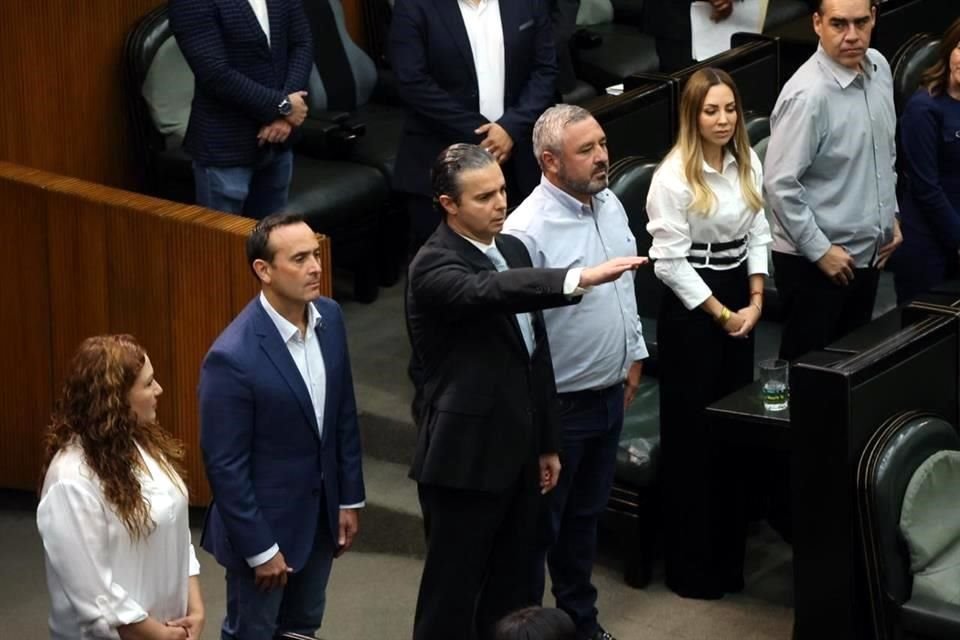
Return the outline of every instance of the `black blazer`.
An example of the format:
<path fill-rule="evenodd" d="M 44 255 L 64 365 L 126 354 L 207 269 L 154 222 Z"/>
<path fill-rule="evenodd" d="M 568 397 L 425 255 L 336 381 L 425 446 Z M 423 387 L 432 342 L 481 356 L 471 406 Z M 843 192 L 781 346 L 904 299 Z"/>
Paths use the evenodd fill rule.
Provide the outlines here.
<path fill-rule="evenodd" d="M 431 196 L 430 169 L 441 150 L 456 142 L 478 143 L 483 139 L 473 131 L 488 121 L 479 112 L 478 83 L 469 41 L 457 0 L 396 0 L 388 42 L 391 65 L 395 72 L 400 96 L 406 105 L 408 112 L 395 166 L 395 187 L 401 191 Z M 504 115 L 497 121 L 511 136 L 515 145 L 511 161 L 515 166 L 514 177 L 520 185 L 536 186 L 539 176 L 530 140 L 534 122 L 554 101 L 557 68 L 549 8 L 543 0 L 510 0 L 499 3 L 504 38 L 505 60 Z"/>
<path fill-rule="evenodd" d="M 560 438 L 555 402 L 556 390 L 549 346 L 540 309 L 567 305 L 580 301 L 562 294 L 565 269 L 534 269 L 523 243 L 508 235 L 497 236 L 496 243 L 511 269 L 500 273 L 478 249 L 442 223 L 410 263 L 405 313 L 414 356 L 420 361 L 423 410 L 418 420 L 418 440 L 410 476 L 418 482 L 452 488 L 492 491 L 505 489 L 517 478 L 523 464 L 535 461 L 538 454 L 559 452 Z M 528 354 L 515 314 L 532 311 L 537 346 L 532 356 Z"/>
<path fill-rule="evenodd" d="M 311 34 L 301 0 L 267 0 L 270 31 L 269 44 L 248 0 L 169 0 L 170 25 L 184 56 L 195 76 L 195 91 L 184 146 L 195 161 L 212 166 L 243 166 L 255 163 L 259 150 L 257 136 L 260 127 L 280 117 L 278 106 L 286 96 L 295 91 L 306 90 L 313 62 Z"/>

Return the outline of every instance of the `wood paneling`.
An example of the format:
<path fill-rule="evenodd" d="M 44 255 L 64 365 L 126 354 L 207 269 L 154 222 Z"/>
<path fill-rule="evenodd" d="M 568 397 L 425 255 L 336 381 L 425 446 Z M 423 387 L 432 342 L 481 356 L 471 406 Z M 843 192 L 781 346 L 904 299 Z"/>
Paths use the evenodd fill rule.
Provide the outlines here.
<path fill-rule="evenodd" d="M 137 162 L 132 153 L 122 78 L 122 47 L 127 33 L 145 13 L 163 3 L 159 0 L 2 0 L 0 6 L 0 159 L 112 186 L 134 187 Z M 349 33 L 361 44 L 363 31 L 360 0 L 343 0 Z"/>
<path fill-rule="evenodd" d="M 196 391 L 201 360 L 215 337 L 259 290 L 245 260 L 244 241 L 254 224 L 252 220 L 174 203 L 0 162 L 0 250 L 12 266 L 5 281 L 0 308 L 0 330 L 7 340 L 0 366 L 0 488 L 34 489 L 41 459 L 40 439 L 73 352 L 85 336 L 106 333 L 132 333 L 147 349 L 164 390 L 158 412 L 161 423 L 185 442 L 192 504 L 203 504 L 210 498 L 200 460 Z M 321 291 L 329 296 L 332 290 L 329 239 L 321 237 L 325 278 Z"/>

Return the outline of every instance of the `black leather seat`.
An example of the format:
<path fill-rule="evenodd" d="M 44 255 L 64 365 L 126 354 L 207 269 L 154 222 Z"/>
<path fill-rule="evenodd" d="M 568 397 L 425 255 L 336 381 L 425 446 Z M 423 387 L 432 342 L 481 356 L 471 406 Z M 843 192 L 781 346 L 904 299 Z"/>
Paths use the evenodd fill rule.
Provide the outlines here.
<path fill-rule="evenodd" d="M 930 34 L 922 33 L 915 35 L 906 41 L 895 54 L 891 62 L 894 85 L 894 97 L 897 114 L 901 113 L 907 102 L 919 86 L 921 77 L 924 71 L 935 63 L 940 39 Z"/>
<path fill-rule="evenodd" d="M 954 639 L 960 637 L 960 606 L 914 595 L 909 555 L 900 527 L 901 512 L 907 488 L 916 470 L 933 455 L 945 450 L 960 451 L 960 439 L 954 426 L 937 417 L 917 412 L 909 412 L 891 418 L 875 433 L 862 452 L 857 471 L 857 498 L 867 577 L 873 636 L 879 640 L 908 639 Z M 953 529 L 955 536 L 958 528 L 957 519 L 952 516 L 943 521 L 942 526 Z"/>
<path fill-rule="evenodd" d="M 610 188 L 620 199 L 627 213 L 629 224 L 636 240 L 638 255 L 647 256 L 653 241 L 646 229 L 648 220 L 646 206 L 647 195 L 657 163 L 649 159 L 634 156 L 621 159 L 610 166 Z M 638 312 L 643 322 L 645 338 L 651 356 L 645 364 L 645 373 L 655 374 L 657 354 L 656 333 L 656 321 L 663 292 L 663 284 L 654 275 L 652 266 L 636 270 L 635 288 Z"/>
<path fill-rule="evenodd" d="M 798 18 L 805 16 L 809 18 L 813 12 L 807 0 L 769 0 L 768 7 L 764 25 L 764 33 L 768 30 L 789 22 Z"/>
<path fill-rule="evenodd" d="M 642 30 L 643 0 L 612 0 L 613 10 L 613 20 L 601 23 L 589 24 L 574 39 L 577 76 L 590 84 L 602 95 L 607 87 L 621 83 L 629 76 L 638 73 L 650 73 L 658 71 L 659 63 L 654 38 Z"/>
<path fill-rule="evenodd" d="M 625 522 L 619 527 L 623 534 L 625 555 L 624 562 L 625 581 L 630 585 L 639 588 L 646 586 L 651 578 L 658 519 L 657 465 L 659 457 L 659 389 L 656 377 L 657 365 L 656 318 L 663 289 L 650 266 L 637 271 L 635 283 L 638 311 L 642 319 L 644 334 L 650 356 L 644 363 L 644 374 L 641 387 L 626 414 L 618 450 L 614 486 L 608 506 L 609 512 Z M 620 199 L 627 213 L 631 230 L 636 238 L 638 255 L 648 255 L 653 238 L 647 233 L 646 197 L 657 164 L 644 158 L 628 157 L 615 162 L 610 169 L 610 188 Z"/>
<path fill-rule="evenodd" d="M 745 127 L 751 146 L 756 147 L 757 143 L 770 135 L 770 121 L 769 116 L 758 112 L 750 111 L 744 112 Z"/>
<path fill-rule="evenodd" d="M 193 78 L 179 51 L 168 22 L 166 6 L 162 5 L 145 16 L 128 35 L 125 47 L 127 92 L 138 156 L 144 159 L 143 189 L 150 194 L 187 203 L 195 202 L 191 159 L 180 146 L 193 91 Z M 379 219 L 389 194 L 386 178 L 377 169 L 361 164 L 307 156 L 297 146 L 288 210 L 304 213 L 311 227 L 330 236 L 335 266 L 354 272 L 354 298 L 368 303 L 377 297 L 379 275 L 376 263 L 371 254 L 379 229 Z M 156 88 L 152 98 L 161 98 L 164 114 L 158 112 L 158 100 L 149 101 L 143 94 L 148 85 Z"/>

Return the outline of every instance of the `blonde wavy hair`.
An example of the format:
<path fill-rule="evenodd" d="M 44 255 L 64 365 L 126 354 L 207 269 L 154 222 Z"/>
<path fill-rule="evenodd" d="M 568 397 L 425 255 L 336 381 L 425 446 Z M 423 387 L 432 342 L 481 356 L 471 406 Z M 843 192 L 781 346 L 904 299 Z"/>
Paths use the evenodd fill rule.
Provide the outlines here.
<path fill-rule="evenodd" d="M 147 470 L 137 448 L 138 444 L 156 460 L 179 488 L 185 492 L 184 451 L 182 443 L 167 433 L 158 423 L 142 423 L 133 413 L 127 397 L 146 361 L 146 352 L 132 335 L 106 335 L 88 338 L 81 344 L 71 363 L 68 375 L 54 408 L 44 442 L 44 458 L 41 473 L 41 484 L 51 461 L 60 450 L 71 444 L 78 444 L 82 448 L 85 462 L 99 479 L 106 499 L 134 540 L 145 538 L 154 530 L 155 524 L 150 517 L 149 503 L 143 493 L 136 473 Z"/>
<path fill-rule="evenodd" d="M 714 86 L 725 85 L 731 89 L 735 100 L 737 119 L 733 135 L 726 147 L 736 159 L 741 190 L 744 200 L 755 214 L 763 209 L 763 200 L 755 184 L 755 178 L 751 160 L 751 149 L 745 127 L 741 101 L 738 89 L 729 74 L 719 69 L 707 68 L 695 72 L 686 83 L 682 96 L 679 111 L 680 124 L 678 139 L 672 151 L 680 155 L 685 178 L 693 192 L 691 210 L 701 215 L 710 215 L 716 208 L 716 196 L 707 184 L 704 175 L 703 139 L 700 133 L 699 119 L 708 91 Z"/>

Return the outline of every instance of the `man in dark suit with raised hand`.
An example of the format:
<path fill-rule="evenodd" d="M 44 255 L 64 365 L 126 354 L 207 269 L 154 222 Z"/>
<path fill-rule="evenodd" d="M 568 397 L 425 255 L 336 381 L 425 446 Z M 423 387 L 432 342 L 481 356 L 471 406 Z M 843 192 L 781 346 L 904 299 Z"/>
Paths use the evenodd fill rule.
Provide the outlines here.
<path fill-rule="evenodd" d="M 214 209 L 260 219 L 283 210 L 286 206 L 294 159 L 289 146 L 293 130 L 302 124 L 307 114 L 306 89 L 313 62 L 311 35 L 301 0 L 169 0 L 170 27 L 195 77 L 195 91 L 184 146 L 193 159 L 197 203 Z"/>
<path fill-rule="evenodd" d="M 439 222 L 439 215 L 433 207 L 429 171 L 435 158 L 446 146 L 459 142 L 479 144 L 494 155 L 507 177 L 512 199 L 521 200 L 536 186 L 540 174 L 532 155 L 530 136 L 535 120 L 554 100 L 557 69 L 549 6 L 545 0 L 396 0 L 389 38 L 389 55 L 398 83 L 398 92 L 408 110 L 396 162 L 394 189 L 406 194 L 416 247 L 423 243 Z"/>
<path fill-rule="evenodd" d="M 499 618 L 530 603 L 529 567 L 534 541 L 539 494 L 549 492 L 556 484 L 560 470 L 554 375 L 541 309 L 576 303 L 593 286 L 609 282 L 646 261 L 642 258 L 619 258 L 594 267 L 534 269 L 521 240 L 499 234 L 506 214 L 506 188 L 503 174 L 493 155 L 476 145 L 454 144 L 443 152 L 434 165 L 432 181 L 437 203 L 445 218 L 415 257 L 409 269 L 406 316 L 418 377 L 414 381 L 422 402 L 417 412 L 418 438 L 411 476 L 417 483 L 428 542 L 414 625 L 414 640 L 486 639 Z"/>
<path fill-rule="evenodd" d="M 325 604 L 325 590 L 333 559 L 349 549 L 358 528 L 358 510 L 365 502 L 359 430 L 345 330 L 339 306 L 331 299 L 320 297 L 320 250 L 318 240 L 300 215 L 270 215 L 259 223 L 247 242 L 248 262 L 261 284 L 261 291 L 218 337 L 203 361 L 199 390 L 202 453 L 213 496 L 201 543 L 226 568 L 227 611 L 221 632 L 224 640 L 266 640 L 286 631 L 310 635 L 321 625 Z"/>

